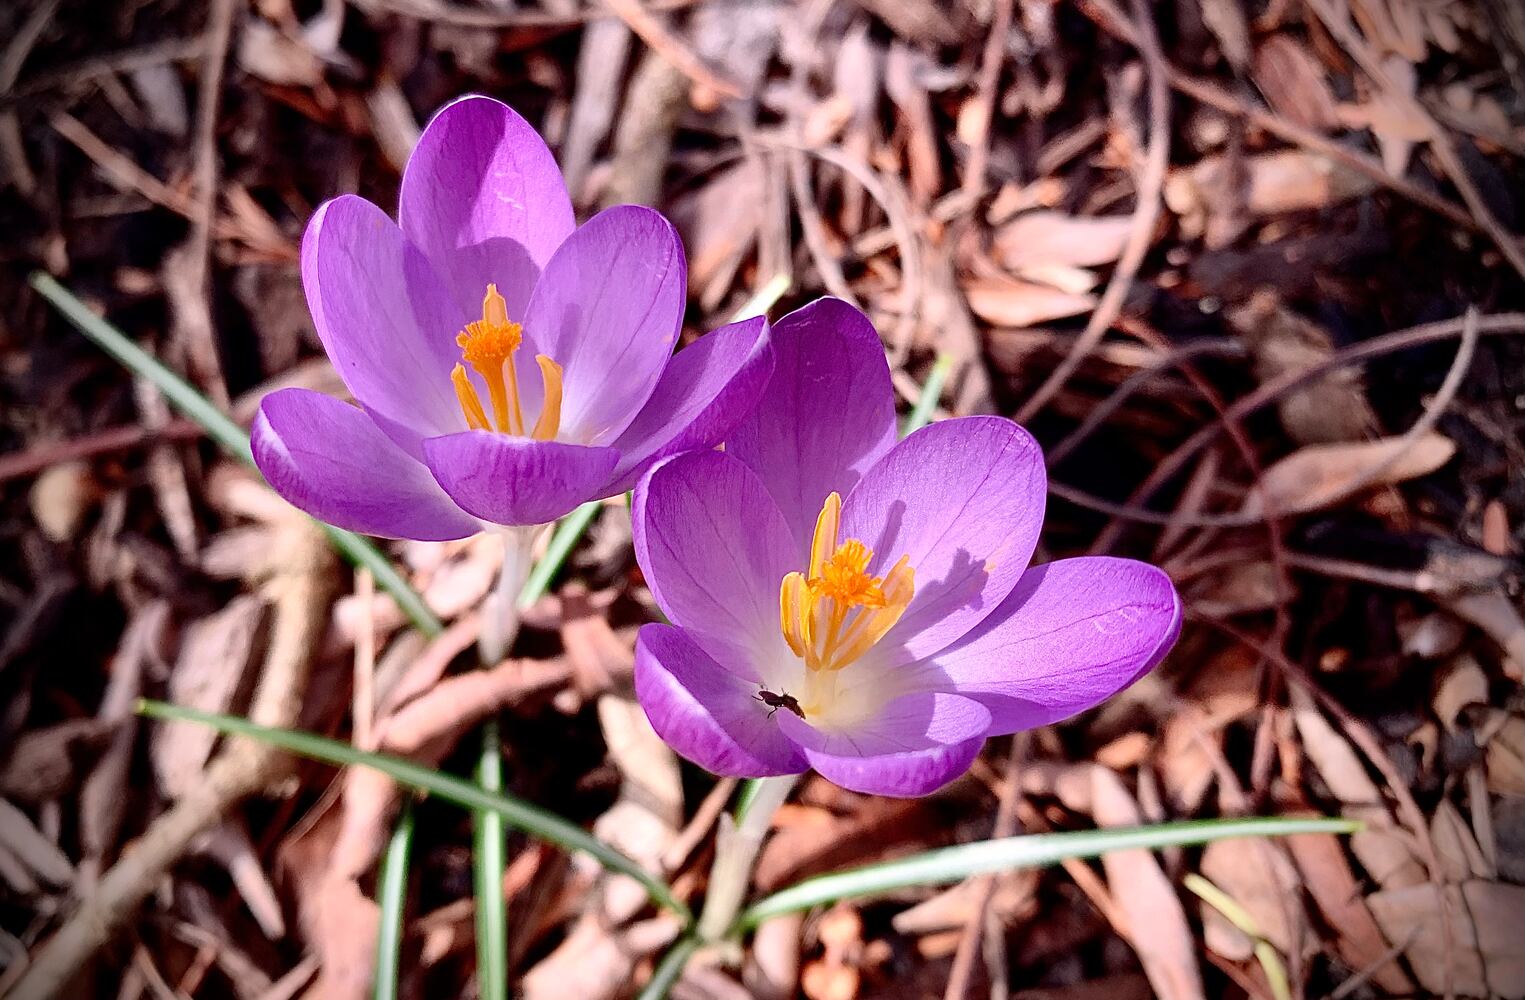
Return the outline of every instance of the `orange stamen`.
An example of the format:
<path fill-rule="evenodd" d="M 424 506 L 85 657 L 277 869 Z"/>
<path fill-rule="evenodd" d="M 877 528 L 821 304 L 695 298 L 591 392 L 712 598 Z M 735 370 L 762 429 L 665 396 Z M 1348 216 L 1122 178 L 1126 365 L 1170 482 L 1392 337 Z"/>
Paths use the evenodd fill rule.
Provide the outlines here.
<path fill-rule="evenodd" d="M 551 440 L 555 438 L 559 428 L 562 399 L 562 367 L 546 355 L 540 354 L 535 357 L 541 371 L 544 390 L 544 398 L 541 413 L 532 432 L 532 437 L 538 440 Z"/>
<path fill-rule="evenodd" d="M 858 659 L 883 637 L 903 615 L 914 593 L 914 572 L 904 555 L 883 578 L 871 576 L 867 571 L 874 552 L 860 540 L 850 538 L 838 545 L 841 505 L 840 494 L 833 493 L 825 500 L 812 540 L 808 575 L 796 571 L 785 576 L 780 587 L 780 616 L 782 633 L 793 652 L 804 660 L 809 672 L 837 671 Z"/>
<path fill-rule="evenodd" d="M 508 318 L 506 301 L 494 284 L 489 284 L 483 302 L 481 319 L 468 324 L 456 338 L 465 364 L 457 364 L 450 375 L 469 429 L 495 431 L 513 435 L 525 435 L 525 427 L 518 388 L 514 356 L 523 341 L 522 326 Z M 562 395 L 562 367 L 547 356 L 536 355 L 544 386 L 544 403 L 531 435 L 540 440 L 553 440 L 559 430 Z M 489 421 L 475 386 L 464 369 L 469 365 L 486 385 L 493 418 Z"/>

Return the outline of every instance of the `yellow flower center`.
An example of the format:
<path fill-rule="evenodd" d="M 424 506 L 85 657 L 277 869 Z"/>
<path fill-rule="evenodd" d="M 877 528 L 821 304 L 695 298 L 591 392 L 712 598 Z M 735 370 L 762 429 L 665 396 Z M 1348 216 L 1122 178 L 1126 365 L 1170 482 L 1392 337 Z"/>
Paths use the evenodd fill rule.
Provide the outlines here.
<path fill-rule="evenodd" d="M 469 427 L 474 430 L 485 430 L 521 436 L 525 433 L 513 356 L 522 342 L 522 325 L 508 319 L 505 298 L 489 283 L 483 302 L 481 319 L 468 324 L 456 339 L 465 364 L 457 363 L 452 370 L 451 379 Z M 553 440 L 559 430 L 562 396 L 562 367 L 546 355 L 536 355 L 544 387 L 544 399 L 540 415 L 529 435 L 538 440 Z M 476 388 L 466 372 L 466 365 L 470 366 L 486 385 L 493 417 L 490 422 Z"/>
<path fill-rule="evenodd" d="M 883 577 L 873 577 L 866 571 L 874 552 L 860 540 L 851 538 L 838 545 L 842 497 L 834 492 L 825 500 L 812 541 L 808 574 L 797 572 L 787 574 L 780 585 L 781 630 L 792 651 L 806 663 L 806 690 L 799 703 L 807 716 L 824 712 L 835 699 L 836 674 L 872 648 L 902 617 L 914 593 L 914 571 L 908 564 L 908 556 L 902 556 Z"/>

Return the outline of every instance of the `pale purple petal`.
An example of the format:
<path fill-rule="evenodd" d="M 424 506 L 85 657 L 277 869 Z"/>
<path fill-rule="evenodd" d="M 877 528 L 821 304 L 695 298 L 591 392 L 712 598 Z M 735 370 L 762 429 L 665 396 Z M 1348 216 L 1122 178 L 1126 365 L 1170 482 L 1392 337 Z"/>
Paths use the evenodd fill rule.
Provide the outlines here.
<path fill-rule="evenodd" d="M 688 452 L 657 465 L 635 488 L 632 513 L 635 552 L 655 599 L 669 620 L 682 628 L 725 669 L 752 683 L 769 683 L 784 666 L 797 675 L 798 663 L 781 636 L 778 592 L 784 576 L 794 568 L 794 552 L 788 529 L 762 483 L 747 467 L 722 452 Z"/>
<path fill-rule="evenodd" d="M 804 751 L 812 768 L 833 783 L 861 793 L 906 798 L 923 796 L 932 793 L 966 772 L 978 756 L 985 741 L 983 737 L 976 737 L 960 743 L 934 746 L 927 749 L 868 757 L 829 754 L 815 751 Z"/>
<path fill-rule="evenodd" d="M 686 261 L 676 229 L 657 212 L 639 206 L 619 206 L 600 213 L 574 232 L 549 260 L 535 289 L 524 322 L 526 340 L 562 366 L 564 394 L 560 438 L 586 444 L 608 445 L 631 423 L 652 393 L 680 333 L 686 293 Z"/>
<path fill-rule="evenodd" d="M 992 736 L 1051 724 L 1088 709 L 1126 688 L 1159 662 L 1172 646 L 1181 628 L 1181 602 L 1167 574 L 1155 567 L 1131 560 L 1106 557 L 1084 557 L 1057 561 L 1027 570 L 1008 598 L 967 637 L 913 669 L 927 671 L 926 684 L 941 684 L 984 703 L 994 714 Z"/>
<path fill-rule="evenodd" d="M 607 480 L 619 456 L 613 449 L 581 446 L 480 431 L 470 431 L 429 439 L 424 442 L 425 460 L 438 483 L 461 508 L 486 521 L 504 525 L 535 525 L 551 522 L 587 501 L 600 498 L 598 490 Z"/>
<path fill-rule="evenodd" d="M 444 107 L 424 130 L 403 174 L 399 211 L 402 230 L 431 258 L 450 286 L 457 302 L 470 314 L 478 311 L 488 283 L 496 283 L 507 302 L 511 318 L 523 317 L 538 273 L 574 228 L 574 216 L 565 186 L 552 154 L 534 128 L 503 103 L 483 96 L 468 96 Z"/>
<path fill-rule="evenodd" d="M 304 389 L 288 388 L 268 394 L 262 400 L 250 434 L 254 460 L 271 486 L 294 506 L 329 524 L 370 535 L 431 541 L 461 538 L 477 533 L 482 526 L 450 501 L 424 466 L 407 455 L 360 410 L 330 397 Z"/>
<path fill-rule="evenodd" d="M 610 494 L 627 491 L 645 470 L 662 458 L 685 451 L 712 448 L 756 405 L 773 367 L 766 320 L 760 317 L 728 325 L 703 336 L 670 360 L 653 393 L 630 426 L 610 445 L 622 453 Z"/>
<path fill-rule="evenodd" d="M 406 241 L 396 224 L 377 207 L 357 196 L 343 196 L 321 206 L 307 227 L 301 250 L 301 273 L 315 327 L 333 365 L 356 399 L 378 418 L 379 426 L 418 458 L 420 438 L 466 428 L 466 423 L 448 376 L 460 356 L 453 339 L 466 320 L 422 253 Z"/>
<path fill-rule="evenodd" d="M 769 709 L 756 698 L 758 688 L 718 665 L 679 628 L 649 623 L 641 628 L 637 642 L 634 678 L 638 699 L 659 736 L 679 754 L 714 773 L 734 777 L 760 777 L 804 772 L 809 766 L 799 749 L 781 733 L 768 716 Z"/>
<path fill-rule="evenodd" d="M 897 433 L 894 398 L 889 369 L 879 337 L 866 315 L 839 299 L 822 298 L 788 315 L 774 325 L 771 335 L 775 359 L 773 374 L 757 407 L 727 438 L 727 451 L 752 467 L 767 485 L 793 531 L 802 568 L 816 520 L 827 495 L 835 490 L 845 497 L 866 470 L 894 444 Z"/>
<path fill-rule="evenodd" d="M 914 571 L 915 595 L 903 618 L 869 654 L 876 669 L 889 669 L 928 656 L 966 634 L 1007 596 L 1026 568 L 1037 543 L 1046 500 L 1046 478 L 1040 448 L 1026 431 L 1005 418 L 978 416 L 937 422 L 908 436 L 872 467 L 843 503 L 841 537 L 860 539 L 875 551 L 870 571 L 880 576 L 905 555 Z"/>
<path fill-rule="evenodd" d="M 921 751 L 931 747 L 951 745 L 986 736 L 991 723 L 991 714 L 984 705 L 959 693 L 921 690 L 893 698 L 863 719 L 828 727 L 817 725 L 786 712 L 777 713 L 776 719 L 786 735 L 804 750 L 836 756 L 874 756 Z"/>

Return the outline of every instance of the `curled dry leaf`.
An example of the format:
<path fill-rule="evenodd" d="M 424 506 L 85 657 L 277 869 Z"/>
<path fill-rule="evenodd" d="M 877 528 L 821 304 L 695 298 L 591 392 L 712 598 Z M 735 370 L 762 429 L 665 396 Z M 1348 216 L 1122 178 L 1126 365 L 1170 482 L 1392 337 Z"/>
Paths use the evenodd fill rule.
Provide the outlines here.
<path fill-rule="evenodd" d="M 603 1000 L 628 994 L 636 964 L 670 944 L 677 936 L 682 927 L 675 918 L 665 914 L 633 925 L 625 929 L 612 929 L 597 915 L 585 914 L 552 953 L 526 972 L 519 985 L 518 995 L 527 1000 Z"/>
<path fill-rule="evenodd" d="M 964 282 L 962 289 L 970 309 L 981 319 L 996 326 L 1025 327 L 1085 313 L 1095 306 L 1094 295 L 1060 290 L 1049 285 L 999 278 L 975 278 Z"/>
<path fill-rule="evenodd" d="M 1341 126 L 1337 103 L 1329 87 L 1324 70 L 1306 47 L 1286 34 L 1275 34 L 1263 41 L 1256 50 L 1252 71 L 1253 80 L 1273 110 L 1290 120 L 1307 128 L 1328 132 Z"/>
<path fill-rule="evenodd" d="M 643 710 L 630 694 L 607 693 L 598 698 L 597 711 L 609 754 L 621 774 L 621 791 L 614 805 L 594 822 L 594 833 L 652 870 L 660 870 L 661 860 L 674 841 L 683 818 L 682 780 L 676 756 L 654 732 Z M 603 917 L 617 921 L 628 919 L 646 904 L 645 890 L 625 876 L 609 878 L 604 887 Z"/>
<path fill-rule="evenodd" d="M 1361 888 L 1350 868 L 1341 840 L 1330 834 L 1304 834 L 1287 838 L 1287 846 L 1302 877 L 1302 883 L 1314 900 L 1326 926 L 1336 935 L 1335 948 L 1344 963 L 1353 970 L 1371 969 L 1374 982 L 1391 994 L 1402 995 L 1412 992 L 1413 985 L 1398 964 L 1386 958 L 1389 946 L 1363 899 Z"/>
<path fill-rule="evenodd" d="M 43 470 L 33 483 L 28 496 L 33 518 L 46 537 L 55 542 L 64 543 L 75 538 L 89 513 L 101 499 L 102 489 L 89 463 L 82 461 L 68 461 L 54 464 Z"/>
<path fill-rule="evenodd" d="M 128 783 L 139 726 L 133 707 L 141 693 L 144 675 L 151 664 L 161 664 L 170 615 L 169 603 L 157 599 L 145 605 L 133 617 L 124 631 L 97 718 L 114 726 L 111 741 L 83 785 L 79 797 L 79 834 L 83 856 L 81 864 L 82 876 L 87 883 L 91 880 L 114 848 L 126 805 L 122 791 Z"/>
<path fill-rule="evenodd" d="M 1491 710 L 1489 720 L 1479 727 L 1486 743 L 1487 784 L 1490 791 L 1502 795 L 1525 796 L 1525 719 L 1517 715 L 1508 715 L 1499 710 Z"/>
<path fill-rule="evenodd" d="M 1376 186 L 1373 180 L 1321 156 L 1300 150 L 1286 150 L 1242 158 L 1222 156 L 1204 158 L 1192 167 L 1174 171 L 1167 180 L 1163 192 L 1167 207 L 1180 218 L 1183 235 L 1190 237 L 1205 236 L 1210 248 L 1226 246 L 1242 231 L 1245 219 L 1269 218 L 1288 213 L 1324 208 L 1367 194 Z"/>
<path fill-rule="evenodd" d="M 1469 705 L 1487 703 L 1489 699 L 1489 686 L 1487 676 L 1472 655 L 1462 654 L 1455 657 L 1444 674 L 1432 699 L 1432 706 L 1437 717 L 1447 730 L 1457 732 L 1462 711 Z"/>
<path fill-rule="evenodd" d="M 1160 1000 L 1199 1000 L 1206 997 L 1197 962 L 1195 941 L 1181 903 L 1155 855 L 1147 850 L 1111 852 L 1103 857 L 1103 868 L 1115 901 L 1129 919 L 1129 937 Z M 1115 774 L 1100 767 L 1091 767 L 1094 819 L 1102 827 L 1139 825 L 1144 820 L 1135 801 Z"/>
<path fill-rule="evenodd" d="M 1514 681 L 1525 680 L 1525 620 L 1515 602 L 1499 587 L 1479 592 L 1465 593 L 1452 597 L 1448 603 L 1449 609 L 1459 617 L 1481 629 L 1496 642 L 1504 654 L 1503 663 L 1505 673 Z"/>
<path fill-rule="evenodd" d="M 1284 305 L 1276 292 L 1263 288 L 1253 293 L 1243 305 L 1226 310 L 1226 318 L 1253 356 L 1255 379 L 1263 383 L 1304 371 L 1333 356 L 1333 340 L 1325 330 Z M 1357 368 L 1340 368 L 1281 398 L 1276 409 L 1285 430 L 1299 444 L 1359 441 L 1368 437 L 1378 424 L 1367 398 L 1360 372 Z"/>
<path fill-rule="evenodd" d="M 1048 265 L 1062 265 L 1081 268 L 1110 265 L 1120 256 L 1132 227 L 1132 216 L 1080 217 L 1057 211 L 1033 211 L 1021 215 L 1000 227 L 993 237 L 993 253 L 998 262 L 1012 273 L 1020 275 L 1032 268 Z"/>
<path fill-rule="evenodd" d="M 1431 835 L 1447 881 L 1461 882 L 1473 877 L 1492 879 L 1498 875 L 1484 855 L 1472 830 L 1455 806 L 1448 800 L 1442 799 L 1437 805 L 1431 820 Z"/>
<path fill-rule="evenodd" d="M 1244 11 L 1239 0 L 1199 0 L 1203 22 L 1216 38 L 1224 57 L 1236 71 L 1244 71 L 1250 59 L 1250 28 Z"/>
<path fill-rule="evenodd" d="M 1520 914 L 1525 913 L 1525 887 L 1473 878 L 1461 884 L 1445 886 L 1446 904 L 1442 903 L 1437 887 L 1429 884 L 1382 890 L 1368 897 L 1368 906 L 1389 940 L 1403 944 L 1406 958 L 1423 988 L 1437 994 L 1449 991 L 1466 996 L 1493 996 L 1514 1000 L 1525 997 L 1525 955 L 1519 947 Z M 1446 933 L 1440 923 L 1450 913 L 1452 954 L 1445 954 Z"/>
<path fill-rule="evenodd" d="M 1245 515 L 1259 515 L 1270 505 L 1280 514 L 1298 513 L 1332 506 L 1358 490 L 1394 484 L 1429 474 L 1446 464 L 1456 453 L 1456 445 L 1443 435 L 1431 431 L 1411 443 L 1398 436 L 1363 442 L 1309 445 L 1276 462 L 1262 475 L 1258 489 L 1249 493 L 1241 509 Z"/>
<path fill-rule="evenodd" d="M 1427 883 L 1427 873 L 1411 849 L 1411 837 L 1399 829 L 1385 805 L 1381 790 L 1368 774 L 1362 762 L 1351 747 L 1322 716 L 1306 693 L 1294 688 L 1292 692 L 1293 718 L 1306 755 L 1331 792 L 1343 804 L 1342 813 L 1347 817 L 1361 820 L 1367 826 L 1350 837 L 1351 849 L 1371 877 L 1385 888 L 1405 888 Z"/>

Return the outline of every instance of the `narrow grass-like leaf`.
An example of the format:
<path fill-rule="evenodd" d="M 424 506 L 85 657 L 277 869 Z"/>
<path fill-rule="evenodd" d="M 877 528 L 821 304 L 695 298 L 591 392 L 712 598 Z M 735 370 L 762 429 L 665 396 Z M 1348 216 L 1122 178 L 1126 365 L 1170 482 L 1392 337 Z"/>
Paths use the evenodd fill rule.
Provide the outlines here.
<path fill-rule="evenodd" d="M 151 718 L 202 723 L 227 734 L 249 737 L 300 756 L 338 766 L 365 766 L 379 771 L 405 786 L 423 791 L 469 809 L 494 811 L 511 826 L 566 849 L 586 852 L 611 872 L 628 875 L 645 888 L 653 901 L 679 915 L 686 922 L 692 918 L 686 905 L 674 897 L 665 883 L 634 860 L 560 816 L 504 793 L 488 793 L 476 784 L 396 756 L 362 751 L 349 744 L 308 733 L 262 726 L 237 717 L 204 712 L 158 701 L 144 700 L 138 703 L 138 713 Z"/>
<path fill-rule="evenodd" d="M 602 501 L 591 501 L 581 505 L 557 523 L 544 554 L 531 570 L 518 597 L 518 604 L 521 609 L 532 605 L 548 592 L 550 584 L 572 550 L 602 510 Z"/>
<path fill-rule="evenodd" d="M 669 950 L 655 969 L 651 978 L 638 996 L 636 1000 L 665 1000 L 670 990 L 681 974 L 688 960 L 700 944 L 699 938 L 689 936 L 680 940 Z"/>
<path fill-rule="evenodd" d="M 1345 819 L 1260 818 L 1178 822 L 1141 827 L 1026 835 L 948 847 L 905 858 L 805 880 L 757 902 L 738 917 L 735 928 L 743 932 L 772 917 L 842 900 L 910 887 L 952 884 L 977 874 L 1050 865 L 1067 859 L 1088 858 L 1115 851 L 1196 845 L 1222 839 L 1252 836 L 1281 836 L 1306 833 L 1352 833 L 1362 825 Z"/>
<path fill-rule="evenodd" d="M 405 801 L 383 857 L 377 891 L 380 919 L 378 933 L 373 1000 L 396 1000 L 398 993 L 400 954 L 410 855 L 415 824 L 412 802 Z"/>
<path fill-rule="evenodd" d="M 478 994 L 481 1000 L 507 1000 L 507 916 L 502 882 L 506 868 L 505 843 L 505 818 L 493 810 L 477 810 L 473 827 L 473 848 L 472 863 L 476 914 Z M 502 795 L 503 791 L 501 744 L 497 718 L 490 718 L 481 728 L 482 749 L 475 771 L 476 784 L 486 793 Z"/>
<path fill-rule="evenodd" d="M 941 397 L 944 386 L 953 366 L 953 356 L 941 353 L 937 358 L 915 405 L 904 422 L 901 432 L 903 437 L 928 424 Z"/>
<path fill-rule="evenodd" d="M 173 406 L 204 429 L 208 437 L 234 457 L 253 467 L 248 433 L 177 374 L 149 354 L 108 321 L 92 312 L 85 304 L 45 272 L 34 272 L 30 277 L 30 285 L 81 332 L 128 369 L 152 382 Z M 427 636 L 437 636 L 444 627 L 384 555 L 363 538 L 345 530 L 323 525 L 336 548 L 351 562 L 369 569 L 378 585 L 389 593 L 416 627 Z"/>

